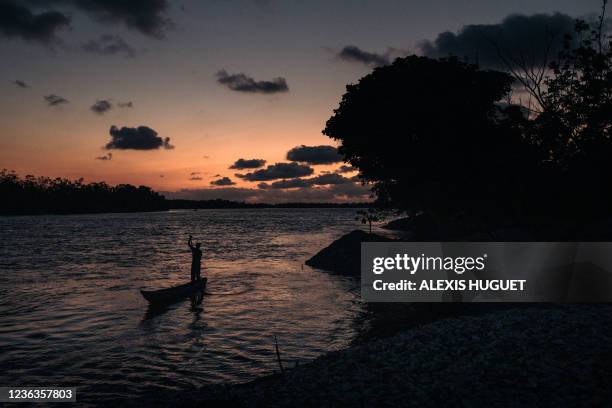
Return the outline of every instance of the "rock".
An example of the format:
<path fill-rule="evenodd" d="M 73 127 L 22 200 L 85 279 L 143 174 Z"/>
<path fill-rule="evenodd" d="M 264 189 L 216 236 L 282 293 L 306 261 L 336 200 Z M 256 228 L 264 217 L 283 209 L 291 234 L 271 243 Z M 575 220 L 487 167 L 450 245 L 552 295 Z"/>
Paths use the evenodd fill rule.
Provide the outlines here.
<path fill-rule="evenodd" d="M 345 275 L 360 276 L 361 242 L 389 242 L 394 240 L 379 235 L 367 233 L 361 230 L 355 230 L 338 239 L 305 262 L 308 266 Z"/>

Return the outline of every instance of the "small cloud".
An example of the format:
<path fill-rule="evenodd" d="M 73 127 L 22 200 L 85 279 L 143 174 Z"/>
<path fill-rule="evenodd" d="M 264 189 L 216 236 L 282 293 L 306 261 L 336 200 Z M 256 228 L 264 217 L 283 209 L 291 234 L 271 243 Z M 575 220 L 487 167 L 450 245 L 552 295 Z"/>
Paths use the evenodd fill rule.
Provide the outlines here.
<path fill-rule="evenodd" d="M 97 114 L 102 115 L 112 109 L 112 104 L 110 101 L 106 100 L 97 100 L 90 108 L 91 111 Z"/>
<path fill-rule="evenodd" d="M 128 149 L 137 150 L 153 150 L 161 148 L 168 149 L 172 149 L 175 147 L 170 144 L 170 137 L 161 138 L 156 131 L 146 126 L 132 127 L 125 127 L 119 128 L 112 125 L 109 132 L 111 136 L 111 141 L 105 145 L 106 149 L 120 149 L 124 150 Z"/>
<path fill-rule="evenodd" d="M 311 175 L 314 171 L 310 166 L 294 163 L 275 163 L 277 164 L 267 166 L 266 168 L 257 170 L 251 173 L 243 174 L 236 174 L 236 176 L 248 181 L 266 181 L 280 179 L 284 179 L 300 177 Z"/>
<path fill-rule="evenodd" d="M 345 61 L 351 62 L 355 62 L 367 65 L 376 67 L 377 66 L 388 65 L 390 62 L 390 57 L 389 53 L 381 54 L 370 52 L 365 51 L 354 45 L 346 46 L 337 54 L 337 57 Z"/>
<path fill-rule="evenodd" d="M 134 106 L 132 101 L 127 101 L 129 102 L 121 102 L 117 103 L 117 107 L 118 106 L 121 108 L 133 108 L 133 106 Z"/>
<path fill-rule="evenodd" d="M 204 154 L 203 159 L 210 159 L 210 156 L 206 155 L 205 156 Z"/>
<path fill-rule="evenodd" d="M 268 81 L 258 81 L 251 77 L 250 77 L 243 73 L 233 74 L 228 74 L 225 70 L 221 70 L 216 73 L 217 82 L 225 86 L 234 91 L 250 93 L 256 93 L 271 94 L 275 93 L 288 92 L 289 88 L 285 79 L 286 78 L 278 77 Z"/>
<path fill-rule="evenodd" d="M 295 162 L 302 162 L 314 165 L 335 163 L 343 161 L 342 157 L 338 152 L 336 147 L 323 145 L 317 146 L 307 146 L 303 145 L 291 149 L 287 154 L 287 160 Z"/>
<path fill-rule="evenodd" d="M 190 176 L 200 175 L 202 173 L 200 172 L 192 172 L 191 171 Z"/>
<path fill-rule="evenodd" d="M 274 182 L 267 187 L 270 188 L 281 189 L 302 188 L 308 188 L 312 186 L 312 183 L 308 179 L 296 178 L 291 179 L 282 180 Z"/>
<path fill-rule="evenodd" d="M 189 178 L 189 180 L 194 181 L 201 181 L 203 178 L 199 176 L 193 176 Z"/>
<path fill-rule="evenodd" d="M 166 176 L 164 174 L 160 174 L 159 176 L 160 178 L 164 178 Z"/>
<path fill-rule="evenodd" d="M 58 106 L 60 105 L 69 103 L 70 102 L 66 99 L 60 96 L 54 94 L 50 94 L 43 97 L 48 106 Z"/>
<path fill-rule="evenodd" d="M 351 179 L 345 177 L 339 174 L 333 173 L 328 173 L 330 174 L 325 174 L 317 176 L 307 180 L 314 185 L 334 185 L 350 183 Z"/>
<path fill-rule="evenodd" d="M 348 165 L 343 165 L 336 169 L 337 174 L 338 173 L 347 173 L 352 172 L 358 170 L 352 166 Z"/>
<path fill-rule="evenodd" d="M 109 152 L 105 155 L 96 157 L 96 160 L 108 161 L 112 160 L 112 154 L 113 153 Z"/>
<path fill-rule="evenodd" d="M 90 40 L 82 46 L 83 50 L 92 53 L 100 55 L 122 55 L 131 58 L 135 56 L 135 49 L 125 41 L 121 36 L 106 34 L 99 37 L 100 38 Z"/>
<path fill-rule="evenodd" d="M 237 160 L 228 168 L 231 169 L 250 169 L 259 168 L 264 166 L 266 162 L 266 160 L 260 159 L 245 159 L 241 158 Z"/>
<path fill-rule="evenodd" d="M 211 185 L 220 186 L 226 186 L 235 185 L 236 183 L 232 181 L 229 177 L 223 177 L 221 178 L 210 182 Z"/>
<path fill-rule="evenodd" d="M 30 87 L 27 83 L 21 80 L 15 80 L 14 79 L 13 84 L 21 88 L 25 89 Z"/>

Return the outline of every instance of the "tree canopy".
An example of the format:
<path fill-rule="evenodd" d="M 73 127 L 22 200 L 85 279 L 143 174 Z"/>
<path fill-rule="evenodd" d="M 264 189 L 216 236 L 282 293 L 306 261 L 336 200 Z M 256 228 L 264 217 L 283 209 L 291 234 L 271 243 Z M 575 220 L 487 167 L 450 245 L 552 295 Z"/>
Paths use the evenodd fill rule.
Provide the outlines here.
<path fill-rule="evenodd" d="M 416 56 L 396 59 L 391 65 L 379 67 L 353 85 L 348 85 L 339 107 L 328 121 L 323 133 L 341 142 L 339 149 L 349 163 L 359 169 L 362 180 L 372 183 L 380 201 L 405 209 L 441 212 L 472 210 L 481 203 L 507 196 L 512 184 L 516 188 L 524 169 L 521 164 L 525 157 L 534 155 L 528 144 L 522 143 L 521 134 L 513 126 L 509 126 L 504 107 L 499 104 L 510 91 L 512 79 L 508 73 L 480 70 L 477 66 L 452 58 L 440 60 Z"/>
<path fill-rule="evenodd" d="M 433 215 L 488 214 L 498 218 L 526 215 L 568 217 L 574 218 L 610 215 L 612 211 L 612 110 L 612 44 L 603 31 L 605 1 L 602 16 L 597 27 L 578 20 L 573 38 L 567 35 L 565 49 L 546 67 L 539 70 L 544 76 L 530 92 L 536 92 L 540 105 L 537 112 L 512 100 L 512 92 L 520 82 L 516 80 L 516 73 L 486 70 L 453 57 L 440 59 L 412 56 L 397 59 L 392 64 L 377 68 L 354 84 L 348 85 L 338 107 L 322 133 L 340 142 L 339 150 L 347 161 L 359 170 L 361 179 L 372 184 L 380 204 L 411 211 L 427 211 Z"/>
<path fill-rule="evenodd" d="M 111 186 L 103 182 L 93 183 L 84 183 L 82 179 L 72 181 L 62 178 L 35 177 L 31 175 L 21 178 L 15 173 L 3 169 L 0 173 L 0 214 L 46 214 L 50 213 L 59 214 L 108 212 L 155 211 L 168 209 L 164 197 L 145 186 L 136 186 L 125 184 Z"/>

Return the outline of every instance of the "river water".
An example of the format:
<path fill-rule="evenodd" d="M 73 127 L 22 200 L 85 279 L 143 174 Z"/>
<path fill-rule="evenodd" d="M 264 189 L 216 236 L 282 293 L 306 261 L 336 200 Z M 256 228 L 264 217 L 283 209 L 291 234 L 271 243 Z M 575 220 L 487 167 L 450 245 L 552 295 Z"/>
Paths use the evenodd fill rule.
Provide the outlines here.
<path fill-rule="evenodd" d="M 247 381 L 278 370 L 273 346 L 276 335 L 285 365 L 308 361 L 324 353 L 346 347 L 365 325 L 363 305 L 359 301 L 359 285 L 354 279 L 336 276 L 304 266 L 303 262 L 342 234 L 359 227 L 353 209 L 246 209 L 242 210 L 192 210 L 149 213 L 48 216 L 0 217 L 0 384 L 8 386 L 42 385 L 77 386 L 78 401 L 99 404 L 129 397 L 135 398 L 166 390 L 185 390 L 211 383 Z M 139 292 L 140 288 L 156 289 L 183 283 L 190 278 L 190 252 L 185 241 L 190 233 L 203 244 L 203 275 L 209 278 L 208 293 L 199 306 L 185 300 L 162 310 L 150 310 Z"/>

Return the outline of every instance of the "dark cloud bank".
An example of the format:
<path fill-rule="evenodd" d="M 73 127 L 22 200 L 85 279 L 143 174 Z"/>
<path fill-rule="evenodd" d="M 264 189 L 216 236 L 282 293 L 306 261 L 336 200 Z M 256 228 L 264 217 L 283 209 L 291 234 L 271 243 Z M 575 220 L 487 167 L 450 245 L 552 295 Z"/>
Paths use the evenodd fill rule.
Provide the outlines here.
<path fill-rule="evenodd" d="M 330 164 L 343 161 L 342 157 L 338 152 L 337 147 L 321 145 L 319 146 L 307 146 L 303 145 L 291 149 L 287 154 L 287 160 L 298 162 L 302 162 L 314 165 L 323 164 Z"/>
<path fill-rule="evenodd" d="M 266 160 L 260 159 L 245 159 L 241 158 L 237 160 L 228 168 L 231 169 L 252 169 L 259 168 L 264 166 L 266 162 Z"/>
<path fill-rule="evenodd" d="M 106 149 L 116 149 L 125 150 L 129 149 L 136 150 L 153 150 L 161 148 L 168 149 L 172 149 L 175 147 L 170 144 L 170 137 L 161 138 L 156 131 L 146 126 L 132 127 L 125 127 L 119 128 L 112 125 L 109 132 L 111 136 L 111 141 L 106 144 Z"/>
<path fill-rule="evenodd" d="M 277 163 L 273 165 L 269 165 L 264 169 L 257 170 L 253 172 L 244 174 L 236 174 L 236 176 L 247 181 L 265 181 L 294 178 L 312 175 L 314 171 L 310 166 L 294 163 Z"/>
<path fill-rule="evenodd" d="M 423 42 L 420 47 L 423 54 L 430 57 L 446 57 L 452 55 L 467 59 L 486 67 L 501 68 L 500 52 L 505 55 L 515 58 L 521 53 L 528 58 L 527 64 L 537 64 L 542 60 L 550 42 L 549 56 L 555 56 L 562 48 L 564 35 L 573 33 L 575 19 L 565 14 L 555 13 L 556 14 L 510 15 L 499 24 L 484 24 L 466 25 L 459 32 L 455 33 L 449 31 L 439 34 L 433 42 L 429 41 Z"/>
<path fill-rule="evenodd" d="M 324 187 L 310 187 L 293 189 L 289 190 L 283 189 L 268 189 L 228 187 L 193 189 L 184 189 L 173 192 L 162 192 L 163 195 L 170 199 L 181 199 L 200 200 L 223 199 L 235 201 L 260 202 L 266 203 L 299 202 L 350 202 L 371 201 L 370 192 L 368 187 L 353 183 L 346 183 L 344 184 L 332 185 Z"/>
<path fill-rule="evenodd" d="M 57 34 L 59 30 L 69 27 L 71 22 L 70 14 L 74 9 L 86 14 L 95 20 L 105 23 L 120 23 L 131 29 L 136 30 L 146 35 L 157 38 L 162 38 L 168 28 L 172 27 L 172 23 L 165 15 L 169 5 L 168 0 L 22 0 L 0 0 L 0 35 L 9 38 L 19 38 L 30 41 L 48 44 L 58 41 Z"/>
<path fill-rule="evenodd" d="M 336 173 L 329 173 L 306 179 L 300 178 L 286 179 L 274 182 L 270 184 L 266 183 L 262 183 L 258 184 L 258 188 L 263 189 L 282 189 L 301 188 L 305 188 L 314 186 L 335 185 L 345 184 L 354 182 L 352 180 Z"/>
<path fill-rule="evenodd" d="M 269 81 L 264 80 L 258 81 L 251 77 L 250 77 L 243 73 L 233 74 L 228 74 L 225 70 L 221 70 L 216 73 L 217 82 L 225 86 L 234 91 L 250 93 L 258 93 L 269 94 L 287 92 L 289 89 L 285 78 L 279 77 L 273 79 Z"/>
<path fill-rule="evenodd" d="M 7 38 L 20 38 L 27 41 L 37 42 L 47 44 L 58 41 L 57 32 L 61 29 L 70 26 L 70 19 L 68 16 L 56 11 L 47 11 L 36 13 L 30 10 L 27 6 L 25 1 L 0 0 L 0 35 Z"/>

